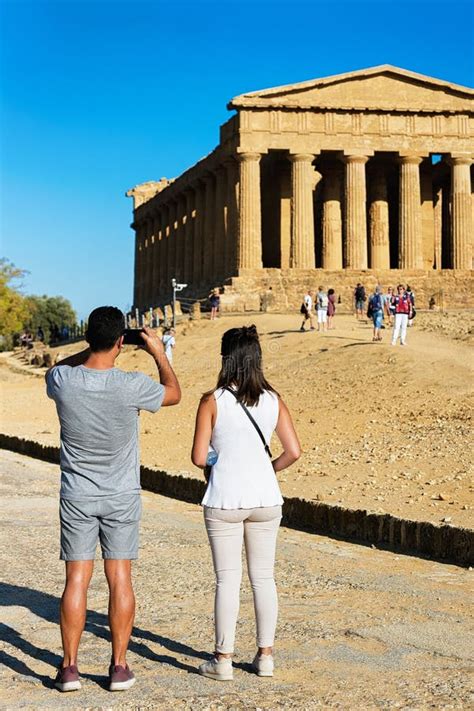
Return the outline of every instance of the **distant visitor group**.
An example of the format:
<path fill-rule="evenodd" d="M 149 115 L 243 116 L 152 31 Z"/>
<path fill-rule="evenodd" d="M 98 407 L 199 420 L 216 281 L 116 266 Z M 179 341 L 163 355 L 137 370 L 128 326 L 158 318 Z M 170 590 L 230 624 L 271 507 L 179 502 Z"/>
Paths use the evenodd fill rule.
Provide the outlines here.
<path fill-rule="evenodd" d="M 358 320 L 370 319 L 373 324 L 373 342 L 383 341 L 381 332 L 385 327 L 384 323 L 385 317 L 392 330 L 391 345 L 396 345 L 399 340 L 401 346 L 406 345 L 406 339 L 407 327 L 410 326 L 416 314 L 414 293 L 409 285 L 399 284 L 395 290 L 390 285 L 385 294 L 379 284 L 375 287 L 373 293 L 367 298 L 366 290 L 363 284 L 357 283 L 353 293 L 354 312 Z M 334 328 L 334 319 L 337 301 L 334 288 L 327 291 L 320 285 L 317 292 L 309 289 L 303 298 L 300 309 L 303 319 L 299 331 L 306 331 L 306 325 L 309 321 L 309 330 L 316 330 L 314 323 L 314 317 L 317 323 L 317 331 L 326 331 Z"/>

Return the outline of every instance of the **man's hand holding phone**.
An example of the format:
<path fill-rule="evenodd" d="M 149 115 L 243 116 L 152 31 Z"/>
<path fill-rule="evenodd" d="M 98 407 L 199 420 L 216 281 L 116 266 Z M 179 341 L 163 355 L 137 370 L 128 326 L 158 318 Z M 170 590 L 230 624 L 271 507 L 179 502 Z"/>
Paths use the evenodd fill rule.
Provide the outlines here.
<path fill-rule="evenodd" d="M 161 361 L 165 357 L 164 347 L 161 339 L 153 330 L 148 327 L 143 327 L 140 335 L 142 339 L 145 350 L 157 361 Z"/>

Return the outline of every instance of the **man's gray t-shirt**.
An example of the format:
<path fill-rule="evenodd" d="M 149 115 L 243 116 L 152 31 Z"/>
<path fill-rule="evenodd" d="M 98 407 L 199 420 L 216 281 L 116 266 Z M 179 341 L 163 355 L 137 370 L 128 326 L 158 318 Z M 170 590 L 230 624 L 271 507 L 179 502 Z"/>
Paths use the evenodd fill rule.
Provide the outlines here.
<path fill-rule="evenodd" d="M 117 368 L 103 370 L 91 369 L 82 365 L 75 367 L 64 365 L 52 368 L 47 377 L 47 395 L 55 401 L 61 426 L 60 449 L 61 484 L 60 496 L 65 499 L 89 500 L 129 493 L 138 493 L 140 489 L 138 436 L 139 426 L 138 414 L 140 409 L 155 413 L 161 406 L 165 391 L 165 387 L 141 372 L 124 372 Z"/>

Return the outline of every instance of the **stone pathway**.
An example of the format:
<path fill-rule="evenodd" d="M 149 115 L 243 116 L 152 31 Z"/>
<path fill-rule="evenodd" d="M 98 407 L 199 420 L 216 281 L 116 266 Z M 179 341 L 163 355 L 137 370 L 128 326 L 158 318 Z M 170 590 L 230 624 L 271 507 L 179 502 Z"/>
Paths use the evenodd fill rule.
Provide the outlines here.
<path fill-rule="evenodd" d="M 469 593 L 472 571 L 404 556 L 282 528 L 279 541 L 277 574 L 280 602 L 280 615 L 276 653 L 277 673 L 273 679 L 260 679 L 250 673 L 254 633 L 253 609 L 248 581 L 244 578 L 233 682 L 220 684 L 197 676 L 195 669 L 213 647 L 212 618 L 213 579 L 210 556 L 199 507 L 145 492 L 141 559 L 135 566 L 137 616 L 128 660 L 139 680 L 129 692 L 112 694 L 105 689 L 105 675 L 109 658 L 106 585 L 98 562 L 88 599 L 89 616 L 81 647 L 80 666 L 83 679 L 82 691 L 62 695 L 51 686 L 55 665 L 60 661 L 60 639 L 57 615 L 63 580 L 63 565 L 58 559 L 57 470 L 55 466 L 2 451 L 0 460 L 1 498 L 2 581 L 0 588 L 2 647 L 0 654 L 0 707 L 7 709 L 111 708 L 172 710 L 277 709 L 306 710 L 324 708 L 363 709 L 391 708 L 412 709 L 468 709 L 474 701 L 469 694 L 469 675 L 474 657 L 472 626 L 469 617 Z"/>

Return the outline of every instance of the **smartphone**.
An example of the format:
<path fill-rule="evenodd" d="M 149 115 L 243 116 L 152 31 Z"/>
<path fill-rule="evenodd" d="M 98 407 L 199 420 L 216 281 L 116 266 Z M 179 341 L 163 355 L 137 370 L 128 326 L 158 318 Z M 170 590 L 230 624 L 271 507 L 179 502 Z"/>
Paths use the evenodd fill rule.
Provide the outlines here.
<path fill-rule="evenodd" d="M 124 338 L 123 343 L 125 345 L 132 345 L 143 346 L 146 344 L 140 334 L 143 332 L 143 329 L 124 329 L 123 334 Z"/>

